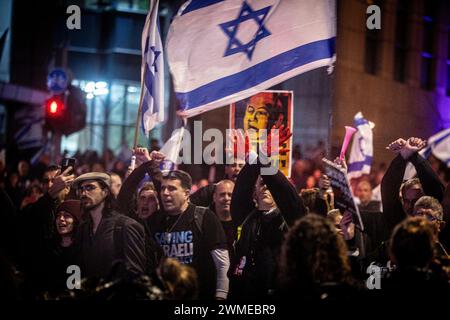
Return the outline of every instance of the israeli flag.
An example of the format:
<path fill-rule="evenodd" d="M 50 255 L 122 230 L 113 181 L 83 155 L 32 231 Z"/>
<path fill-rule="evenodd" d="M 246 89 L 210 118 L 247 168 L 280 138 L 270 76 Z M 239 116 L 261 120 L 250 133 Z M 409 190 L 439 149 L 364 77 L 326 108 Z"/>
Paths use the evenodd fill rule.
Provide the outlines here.
<path fill-rule="evenodd" d="M 164 60 L 163 49 L 160 34 L 158 11 L 159 0 L 155 0 L 147 16 L 142 36 L 142 53 L 141 84 L 142 88 L 141 93 L 142 112 L 141 123 L 144 133 L 148 136 L 149 131 L 153 129 L 157 123 L 164 121 Z"/>
<path fill-rule="evenodd" d="M 166 45 L 169 67 L 173 77 L 175 91 L 180 104 L 179 114 L 184 117 L 191 117 L 210 110 L 221 107 L 248 97 L 297 75 L 322 66 L 331 65 L 335 57 L 336 17 L 334 0 L 193 0 L 185 3 L 181 8 L 171 24 Z"/>
<path fill-rule="evenodd" d="M 373 159 L 373 134 L 372 129 L 374 128 L 374 124 L 365 119 L 362 113 L 358 112 L 354 118 L 355 127 L 359 130 L 354 135 L 348 163 L 348 175 L 349 179 L 357 178 L 363 175 L 370 174 L 371 166 Z"/>
<path fill-rule="evenodd" d="M 446 164 L 450 169 L 450 127 L 432 136 L 428 140 L 428 146 L 431 150 L 431 153 L 437 158 Z"/>

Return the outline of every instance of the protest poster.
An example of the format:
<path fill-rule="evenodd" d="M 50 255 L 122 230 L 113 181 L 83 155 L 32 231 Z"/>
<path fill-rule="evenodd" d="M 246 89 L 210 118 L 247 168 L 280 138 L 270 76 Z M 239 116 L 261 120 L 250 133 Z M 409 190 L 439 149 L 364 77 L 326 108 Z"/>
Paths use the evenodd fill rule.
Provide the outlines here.
<path fill-rule="evenodd" d="M 241 100 L 230 105 L 230 129 L 244 129 L 245 132 L 250 129 L 260 132 L 266 129 L 268 134 L 271 127 L 278 123 L 290 128 L 292 133 L 293 127 L 293 91 L 263 91 L 246 99 Z M 278 168 L 286 177 L 290 177 L 291 172 L 292 142 L 293 138 L 291 137 L 279 147 L 290 150 L 283 154 L 277 155 L 278 159 L 272 159 L 278 162 Z M 264 141 L 259 141 L 260 135 L 250 138 L 258 141 L 251 141 L 250 145 L 255 145 L 254 142 L 265 143 Z"/>
<path fill-rule="evenodd" d="M 340 166 L 327 159 L 323 158 L 322 160 L 324 164 L 325 174 L 329 177 L 331 186 L 332 190 L 333 188 L 335 208 L 340 210 L 343 215 L 345 211 L 350 212 L 352 216 L 354 224 L 358 228 L 362 231 L 364 230 L 364 226 L 359 212 L 358 206 L 355 204 L 353 194 L 348 179 L 346 170 Z"/>

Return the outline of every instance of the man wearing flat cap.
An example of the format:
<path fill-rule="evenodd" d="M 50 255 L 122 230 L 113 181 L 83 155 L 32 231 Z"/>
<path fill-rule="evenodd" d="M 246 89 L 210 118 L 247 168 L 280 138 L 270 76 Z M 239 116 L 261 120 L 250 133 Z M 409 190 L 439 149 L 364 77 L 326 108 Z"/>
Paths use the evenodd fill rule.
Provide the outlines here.
<path fill-rule="evenodd" d="M 111 178 L 107 173 L 91 172 L 82 175 L 75 179 L 72 186 L 77 192 L 84 215 L 83 220 L 78 229 L 75 241 L 76 250 L 82 277 L 90 277 L 103 278 L 109 276 L 112 266 L 119 261 L 123 262 L 129 271 L 133 273 L 145 273 L 145 263 L 144 228 L 136 221 L 126 216 L 120 214 L 114 210 L 114 197 L 110 190 L 111 184 Z"/>

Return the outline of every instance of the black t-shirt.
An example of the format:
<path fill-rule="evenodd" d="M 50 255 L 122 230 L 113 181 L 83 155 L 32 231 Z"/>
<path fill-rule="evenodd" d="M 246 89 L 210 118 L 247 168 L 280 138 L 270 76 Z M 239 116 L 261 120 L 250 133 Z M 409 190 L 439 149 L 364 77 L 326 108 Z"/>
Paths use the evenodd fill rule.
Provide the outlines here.
<path fill-rule="evenodd" d="M 170 216 L 162 212 L 158 212 L 151 216 L 149 226 L 156 242 L 160 245 L 165 256 L 177 259 L 182 263 L 193 267 L 196 271 L 198 276 L 200 289 L 200 298 L 214 298 L 216 285 L 216 269 L 211 255 L 211 251 L 217 249 L 227 249 L 227 243 L 222 226 L 218 218 L 211 210 L 207 209 L 203 215 L 201 230 L 197 227 L 194 214 L 196 206 L 190 203 L 187 209 L 182 215 Z"/>
<path fill-rule="evenodd" d="M 230 262 L 234 260 L 233 259 L 232 257 L 234 253 L 233 243 L 236 238 L 236 229 L 234 224 L 232 220 L 228 221 L 221 221 L 222 226 L 224 231 L 227 242 L 227 245 L 229 253 L 230 258 Z"/>

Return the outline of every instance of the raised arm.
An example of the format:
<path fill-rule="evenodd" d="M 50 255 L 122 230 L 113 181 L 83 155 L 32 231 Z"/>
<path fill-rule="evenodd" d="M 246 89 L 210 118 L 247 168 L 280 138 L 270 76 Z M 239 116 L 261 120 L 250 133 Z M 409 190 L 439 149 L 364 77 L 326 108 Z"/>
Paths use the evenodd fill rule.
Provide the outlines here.
<path fill-rule="evenodd" d="M 134 208 L 133 201 L 133 196 L 135 193 L 137 188 L 147 172 L 147 166 L 150 162 L 141 165 L 131 172 L 131 173 L 125 180 L 123 184 L 117 197 L 117 207 L 118 211 L 135 219 L 135 211 L 131 208 Z"/>
<path fill-rule="evenodd" d="M 192 194 L 190 196 L 190 202 L 198 206 L 209 207 L 213 200 L 213 196 L 215 185 L 211 184 L 206 186 L 199 189 Z"/>
<path fill-rule="evenodd" d="M 415 168 L 425 194 L 432 197 L 438 199 L 440 203 L 444 197 L 444 187 L 435 171 L 432 168 L 427 160 L 423 158 L 419 153 L 414 153 L 408 160 L 413 164 Z"/>
<path fill-rule="evenodd" d="M 394 226 L 405 218 L 405 214 L 400 200 L 399 193 L 407 163 L 399 154 L 397 157 L 393 159 L 384 176 L 381 183 L 381 193 L 383 209 L 383 216 L 389 230 L 395 227 Z"/>
<path fill-rule="evenodd" d="M 241 225 L 247 216 L 255 207 L 253 200 L 253 193 L 255 186 L 259 173 L 259 166 L 255 164 L 256 165 L 251 165 L 247 163 L 242 169 L 239 174 L 236 180 L 235 186 L 232 194 L 231 205 L 231 213 L 233 222 L 236 227 Z"/>

